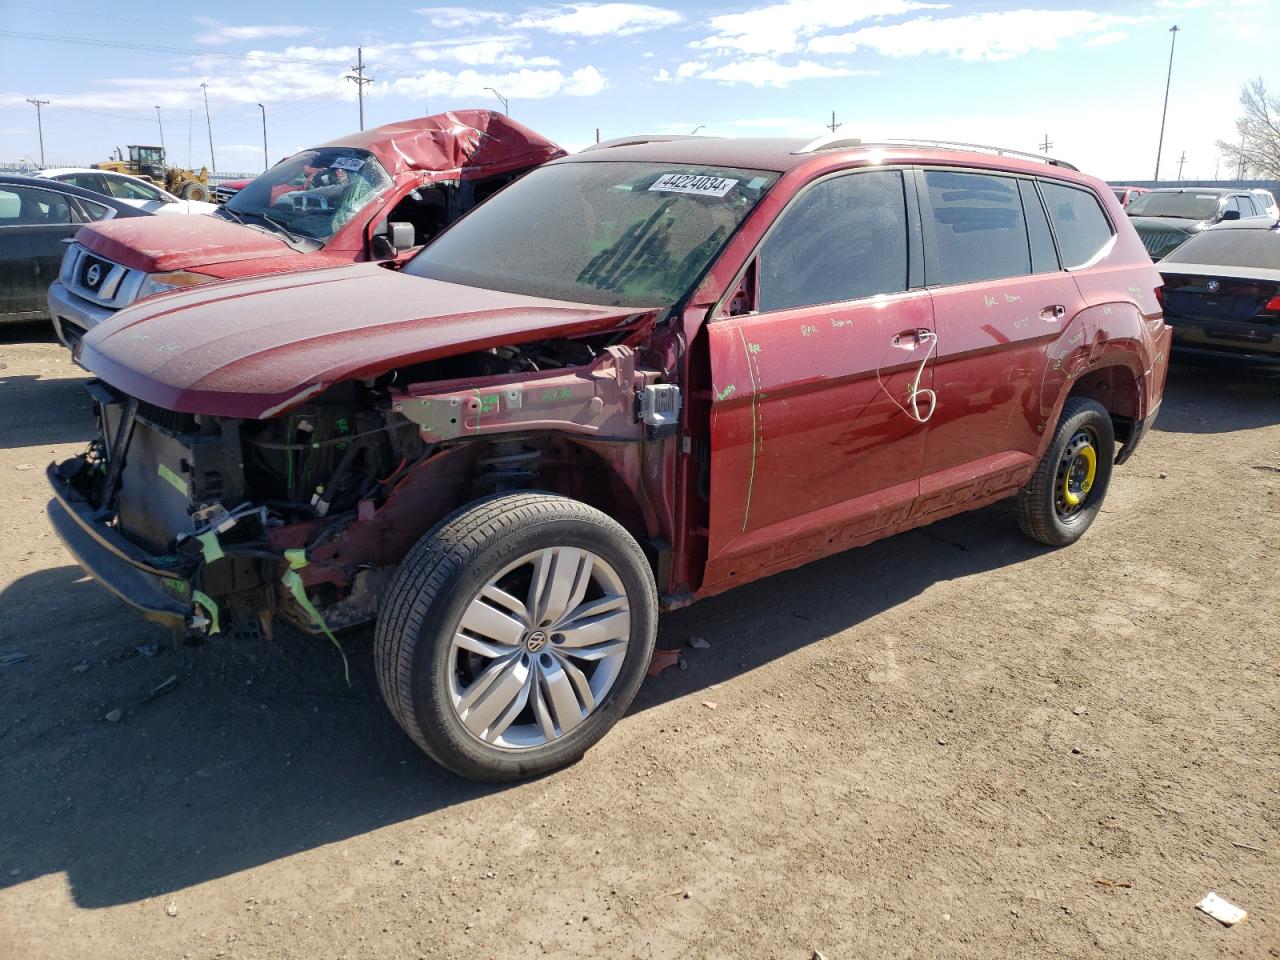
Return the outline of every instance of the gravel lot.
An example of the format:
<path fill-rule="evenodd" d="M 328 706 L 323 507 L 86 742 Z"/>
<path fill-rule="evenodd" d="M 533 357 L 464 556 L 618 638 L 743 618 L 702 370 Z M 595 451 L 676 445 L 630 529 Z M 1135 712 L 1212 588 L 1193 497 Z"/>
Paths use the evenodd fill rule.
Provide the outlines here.
<path fill-rule="evenodd" d="M 1157 431 L 1115 478 L 1103 515 L 1080 545 L 1055 552 L 1025 541 L 1004 509 L 991 508 L 829 559 L 665 617 L 659 647 L 705 638 L 710 648 L 684 650 L 689 667 L 648 680 L 629 716 L 577 766 L 537 781 L 497 790 L 461 781 L 431 765 L 396 727 L 377 696 L 366 636 L 350 637 L 353 689 L 327 643 L 284 634 L 268 645 L 223 640 L 177 649 L 74 567 L 45 523 L 44 464 L 77 452 L 92 429 L 80 373 L 40 328 L 5 328 L 0 337 L 0 867 L 0 958 L 677 957 L 876 958 L 1280 958 L 1280 381 L 1174 367 Z M 1209 889 L 1251 911 L 1248 921 L 1227 929 L 1192 908 Z"/>

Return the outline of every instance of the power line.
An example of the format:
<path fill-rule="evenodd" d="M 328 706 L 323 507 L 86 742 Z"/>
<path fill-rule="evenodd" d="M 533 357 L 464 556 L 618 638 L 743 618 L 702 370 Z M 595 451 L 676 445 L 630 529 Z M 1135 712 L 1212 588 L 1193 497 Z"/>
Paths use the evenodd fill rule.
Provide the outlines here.
<path fill-rule="evenodd" d="M 202 50 L 126 41 L 116 41 L 94 38 L 0 30 L 0 36 L 51 42 L 68 43 L 133 50 L 137 50 L 194 56 L 215 57 L 234 60 L 269 63 L 303 64 L 321 66 L 346 66 L 340 61 L 335 61 L 253 54 L 239 54 L 222 51 Z"/>

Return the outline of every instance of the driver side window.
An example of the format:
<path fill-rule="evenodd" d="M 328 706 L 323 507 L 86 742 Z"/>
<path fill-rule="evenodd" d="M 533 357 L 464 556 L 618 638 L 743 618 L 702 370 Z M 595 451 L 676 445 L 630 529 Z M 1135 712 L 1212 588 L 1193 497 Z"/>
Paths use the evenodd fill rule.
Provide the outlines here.
<path fill-rule="evenodd" d="M 758 270 L 759 276 L 758 311 L 763 312 L 851 300 L 906 291 L 908 267 L 907 218 L 903 174 L 899 171 L 872 171 L 842 175 L 811 185 L 782 215 L 760 250 Z"/>
<path fill-rule="evenodd" d="M 109 177 L 105 178 L 111 194 L 117 198 L 146 201 L 163 200 L 163 195 L 152 187 L 121 177 Z"/>

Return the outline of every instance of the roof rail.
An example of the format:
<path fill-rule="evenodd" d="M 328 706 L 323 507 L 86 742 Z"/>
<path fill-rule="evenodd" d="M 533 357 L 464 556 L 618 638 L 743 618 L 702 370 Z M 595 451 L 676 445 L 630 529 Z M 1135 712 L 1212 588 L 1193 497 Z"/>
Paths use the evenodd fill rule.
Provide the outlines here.
<path fill-rule="evenodd" d="M 690 140 L 697 139 L 719 139 L 701 135 L 652 134 L 654 135 L 639 135 L 628 137 L 617 138 L 589 145 L 578 152 L 581 153 L 596 150 L 625 146 Z"/>
<path fill-rule="evenodd" d="M 1039 154 L 1003 147 L 958 141 L 922 138 L 891 138 L 869 141 L 832 134 L 815 139 L 794 152 L 798 154 L 823 150 L 875 145 L 898 146 L 924 146 L 938 148 L 992 153 L 1002 156 L 1006 155 L 1030 159 L 1056 166 L 1078 171 L 1077 167 L 1065 161 Z"/>

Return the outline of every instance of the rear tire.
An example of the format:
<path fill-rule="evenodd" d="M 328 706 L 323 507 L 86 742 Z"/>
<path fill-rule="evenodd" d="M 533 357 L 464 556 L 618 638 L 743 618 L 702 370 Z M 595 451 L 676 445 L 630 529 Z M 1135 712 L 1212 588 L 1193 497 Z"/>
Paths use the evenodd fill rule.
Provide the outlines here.
<path fill-rule="evenodd" d="M 653 653 L 657 619 L 657 594 L 652 571 L 639 545 L 623 527 L 600 511 L 565 497 L 539 492 L 503 493 L 469 504 L 442 520 L 409 551 L 392 580 L 376 628 L 374 651 L 377 678 L 383 697 L 397 722 L 434 761 L 466 778 L 495 782 L 534 776 L 575 762 L 623 716 L 640 687 Z"/>
<path fill-rule="evenodd" d="M 1114 429 L 1109 413 L 1096 401 L 1080 397 L 1068 397 L 1051 441 L 1035 473 L 1016 497 L 1015 510 L 1021 530 L 1032 539 L 1051 546 L 1064 546 L 1073 543 L 1083 535 L 1097 516 L 1108 489 L 1115 453 Z"/>

